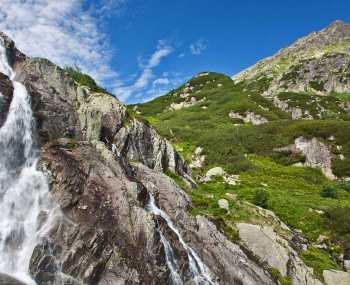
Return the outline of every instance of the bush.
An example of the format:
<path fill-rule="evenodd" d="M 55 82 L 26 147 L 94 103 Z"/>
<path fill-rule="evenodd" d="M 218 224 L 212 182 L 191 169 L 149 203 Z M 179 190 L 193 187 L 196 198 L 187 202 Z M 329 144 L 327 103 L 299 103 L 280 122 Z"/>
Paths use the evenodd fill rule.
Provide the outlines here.
<path fill-rule="evenodd" d="M 337 189 L 331 186 L 326 186 L 321 189 L 320 194 L 321 196 L 327 198 L 331 198 L 336 199 L 337 197 Z"/>
<path fill-rule="evenodd" d="M 346 181 L 344 180 L 340 182 L 339 181 L 339 186 L 344 190 L 349 193 L 350 193 L 350 181 Z"/>
<path fill-rule="evenodd" d="M 324 217 L 326 226 L 331 231 L 334 238 L 339 239 L 340 239 L 345 247 L 346 247 L 350 246 L 350 206 L 338 206 L 336 207 L 332 207 L 326 210 Z"/>
<path fill-rule="evenodd" d="M 266 209 L 268 208 L 268 203 L 269 197 L 268 192 L 262 189 L 259 189 L 255 191 L 253 203 L 256 205 Z"/>
<path fill-rule="evenodd" d="M 66 66 L 64 69 L 65 72 L 75 81 L 79 84 L 82 85 L 89 87 L 91 90 L 92 91 L 97 92 L 108 93 L 106 90 L 98 86 L 95 81 L 92 77 L 88 75 L 83 73 L 80 68 L 76 66 L 74 67 Z"/>

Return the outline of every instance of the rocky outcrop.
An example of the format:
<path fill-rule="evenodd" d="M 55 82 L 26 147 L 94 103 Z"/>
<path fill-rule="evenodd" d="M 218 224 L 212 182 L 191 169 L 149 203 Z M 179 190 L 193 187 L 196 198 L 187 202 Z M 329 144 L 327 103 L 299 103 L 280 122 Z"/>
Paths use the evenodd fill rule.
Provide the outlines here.
<path fill-rule="evenodd" d="M 298 137 L 300 138 L 295 139 L 295 143 L 283 148 L 275 149 L 275 151 L 284 152 L 290 152 L 294 154 L 298 154 L 299 153 L 305 156 L 306 160 L 303 165 L 308 167 L 317 168 L 321 169 L 325 176 L 332 180 L 336 178 L 332 171 L 331 165 L 332 155 L 327 145 L 321 142 L 316 138 L 309 140 L 302 137 Z"/>
<path fill-rule="evenodd" d="M 282 276 L 288 276 L 293 283 L 293 285 L 322 285 L 322 283 L 313 276 L 313 270 L 305 265 L 298 256 L 297 252 L 289 246 L 289 241 L 277 234 L 271 226 L 265 226 L 242 223 L 238 223 L 237 227 L 239 231 L 239 236 L 243 243 L 252 254 L 256 255 L 262 262 L 266 262 L 270 267 L 278 270 Z"/>
<path fill-rule="evenodd" d="M 41 144 L 51 140 L 63 137 L 73 138 L 77 140 L 101 140 L 108 144 L 110 149 L 115 148 L 119 154 L 125 156 L 129 159 L 140 161 L 152 168 L 163 170 L 169 169 L 189 178 L 187 173 L 189 170 L 178 154 L 166 140 L 160 137 L 150 125 L 132 118 L 128 115 L 125 107 L 114 97 L 108 94 L 91 92 L 88 88 L 78 87 L 71 78 L 67 76 L 63 70 L 47 60 L 27 58 L 22 65 L 21 69 L 17 71 L 17 78 L 25 84 L 32 98 L 32 106 L 36 120 Z"/>
<path fill-rule="evenodd" d="M 183 94 L 185 95 L 179 94 L 183 96 L 181 97 L 186 99 L 185 100 L 181 102 L 177 103 L 173 103 L 169 106 L 168 110 L 170 111 L 174 111 L 183 109 L 184 108 L 188 108 L 203 102 L 205 102 L 206 98 L 202 98 L 201 100 L 198 100 L 194 97 L 187 97 L 190 95 L 187 93 Z"/>
<path fill-rule="evenodd" d="M 232 111 L 229 113 L 229 117 L 232 119 L 239 119 L 243 121 L 245 123 L 250 123 L 253 125 L 260 125 L 268 122 L 268 120 L 262 116 L 258 114 L 256 114 L 252 112 L 245 112 L 242 116 L 240 113 L 236 113 Z"/>
<path fill-rule="evenodd" d="M 350 273 L 345 272 L 341 271 L 333 270 L 324 270 L 323 273 L 323 275 L 325 282 L 326 285 L 346 285 L 350 284 Z"/>
<path fill-rule="evenodd" d="M 291 114 L 293 120 L 302 119 L 314 119 L 307 110 L 303 110 L 302 108 L 298 107 L 289 106 L 288 102 L 281 100 L 277 97 L 273 97 L 272 100 L 274 105 L 279 108 L 283 111 L 287 112 Z"/>
<path fill-rule="evenodd" d="M 59 215 L 46 238 L 36 248 L 32 257 L 30 271 L 39 284 L 58 284 L 58 280 L 62 280 L 62 273 L 87 284 L 164 284 L 168 282 L 168 274 L 156 229 L 156 224 L 152 217 L 144 208 L 147 196 L 146 189 L 131 177 L 131 169 L 126 169 L 124 164 L 101 142 L 94 145 L 82 142 L 76 143 L 66 138 L 48 143 L 42 148 L 41 165 L 50 178 L 52 195 L 62 210 L 63 215 Z"/>

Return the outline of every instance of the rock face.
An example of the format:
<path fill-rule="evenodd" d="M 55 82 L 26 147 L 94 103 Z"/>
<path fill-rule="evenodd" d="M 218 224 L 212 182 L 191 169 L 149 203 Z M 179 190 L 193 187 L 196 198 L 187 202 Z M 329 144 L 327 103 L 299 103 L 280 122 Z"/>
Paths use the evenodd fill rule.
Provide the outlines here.
<path fill-rule="evenodd" d="M 277 234 L 271 226 L 263 226 L 243 223 L 239 223 L 237 227 L 239 231 L 239 235 L 242 241 L 252 253 L 264 262 L 265 262 L 271 267 L 276 269 L 284 276 L 289 276 L 294 285 L 322 285 L 322 283 L 313 276 L 313 270 L 305 265 L 298 256 L 296 251 L 289 246 L 289 242 Z"/>
<path fill-rule="evenodd" d="M 0 273 L 0 285 L 25 285 L 25 284 L 5 274 Z"/>
<path fill-rule="evenodd" d="M 43 284 L 50 282 L 58 283 L 62 278 L 61 272 L 87 284 L 138 284 L 142 282 L 149 284 L 155 284 L 153 280 L 157 280 L 161 283 L 167 283 L 168 276 L 156 229 L 156 225 L 152 217 L 143 207 L 147 197 L 146 189 L 127 175 L 132 169 L 126 169 L 122 161 L 115 159 L 115 155 L 101 142 L 94 145 L 87 143 L 80 142 L 76 144 L 66 138 L 48 143 L 42 148 L 41 163 L 51 180 L 52 194 L 64 213 L 62 217 L 57 217 L 56 222 L 43 242 L 37 246 L 33 254 L 31 264 L 31 272 L 37 281 Z"/>
<path fill-rule="evenodd" d="M 300 153 L 304 155 L 307 161 L 303 165 L 314 168 L 320 168 L 326 177 L 332 180 L 336 178 L 332 171 L 331 166 L 331 162 L 332 156 L 330 151 L 327 146 L 316 138 L 309 140 L 302 137 L 298 137 L 300 138 L 295 139 L 295 143 L 286 147 L 282 148 L 276 149 L 276 151 L 286 151 L 294 153 Z"/>
<path fill-rule="evenodd" d="M 12 99 L 13 89 L 12 83 L 7 76 L 1 73 L 0 74 L 0 91 L 1 89 L 0 96 L 0 126 L 2 126 L 6 119 L 7 115 L 10 105 Z"/>
<path fill-rule="evenodd" d="M 328 285 L 345 285 L 350 284 L 350 273 L 345 272 L 341 271 L 331 270 L 326 270 L 322 272 L 325 280 L 325 284 Z"/>

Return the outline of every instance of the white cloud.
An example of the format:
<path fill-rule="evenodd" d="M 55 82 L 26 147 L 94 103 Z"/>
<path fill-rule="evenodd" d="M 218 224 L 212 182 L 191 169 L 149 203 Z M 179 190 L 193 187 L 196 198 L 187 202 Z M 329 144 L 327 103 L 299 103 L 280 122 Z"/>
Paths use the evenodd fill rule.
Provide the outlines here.
<path fill-rule="evenodd" d="M 190 45 L 190 50 L 193 55 L 198 55 L 202 54 L 202 53 L 207 47 L 207 41 L 203 39 L 199 39 L 194 43 Z"/>
<path fill-rule="evenodd" d="M 0 30 L 6 33 L 14 39 L 18 48 L 28 55 L 48 58 L 60 66 L 71 65 L 77 64 L 83 71 L 90 74 L 99 81 L 112 80 L 119 75 L 110 67 L 110 61 L 113 51 L 108 44 L 108 37 L 101 31 L 100 26 L 102 18 L 95 12 L 97 7 L 102 11 L 109 11 L 109 13 L 116 11 L 125 0 L 104 0 L 94 1 L 94 10 L 91 6 L 83 8 L 85 3 L 84 0 L 62 0 L 58 1 L 48 0 L 1 0 L 0 11 Z"/>
<path fill-rule="evenodd" d="M 163 40 L 159 40 L 156 49 L 153 53 L 149 58 L 149 59 L 144 62 L 143 58 L 138 58 L 139 64 L 141 71 L 140 76 L 136 79 L 134 83 L 128 86 L 118 86 L 114 89 L 114 93 L 123 101 L 128 101 L 131 96 L 136 96 L 146 89 L 149 85 L 151 80 L 155 77 L 153 71 L 161 62 L 161 60 L 171 54 L 175 50 Z M 158 80 L 156 80 L 152 83 L 153 83 Z"/>
<path fill-rule="evenodd" d="M 168 85 L 170 84 L 170 80 L 167 78 L 159 78 L 155 80 L 154 80 L 152 84 L 153 84 L 154 88 L 156 86 L 164 85 Z"/>
<path fill-rule="evenodd" d="M 123 9 L 128 0 L 98 0 L 94 1 L 80 0 L 0 0 L 0 30 L 8 34 L 15 41 L 18 48 L 29 56 L 47 58 L 62 67 L 66 65 L 77 65 L 85 72 L 89 74 L 104 86 L 108 86 L 122 101 L 126 101 L 143 96 L 147 98 L 167 92 L 169 87 L 176 82 L 176 76 L 168 77 L 169 83 L 167 87 L 165 79 L 168 75 L 162 75 L 157 77 L 154 71 L 164 58 L 170 55 L 175 50 L 165 40 L 158 41 L 155 51 L 145 60 L 140 59 L 139 70 L 136 77 L 126 79 L 122 81 L 119 74 L 112 65 L 112 57 L 116 52 L 110 45 L 108 35 L 103 32 L 109 18 L 120 13 Z"/>

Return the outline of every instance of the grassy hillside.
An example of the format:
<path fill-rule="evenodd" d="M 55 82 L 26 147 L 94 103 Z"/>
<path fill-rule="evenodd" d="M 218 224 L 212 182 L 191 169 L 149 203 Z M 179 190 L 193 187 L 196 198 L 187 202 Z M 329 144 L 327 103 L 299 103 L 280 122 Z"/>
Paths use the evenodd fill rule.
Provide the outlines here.
<path fill-rule="evenodd" d="M 195 206 L 193 210 L 194 214 L 204 214 L 218 221 L 227 235 L 236 238 L 235 222 L 244 221 L 256 223 L 262 220 L 246 202 L 253 203 L 271 210 L 289 226 L 300 231 L 314 244 L 320 236 L 327 236 L 333 242 L 326 252 L 315 249 L 305 253 L 305 260 L 320 273 L 325 267 L 339 268 L 334 261 L 341 248 L 350 245 L 350 237 L 343 232 L 334 230 L 342 227 L 340 223 L 333 225 L 327 217 L 340 214 L 333 211 L 338 207 L 350 210 L 350 183 L 329 180 L 317 169 L 293 166 L 293 164 L 304 161 L 304 157 L 274 151 L 274 149 L 292 144 L 297 137 L 316 138 L 330 147 L 333 156 L 332 165 L 333 173 L 340 177 L 350 177 L 350 124 L 347 113 L 338 111 L 337 106 L 349 98 L 346 94 L 335 94 L 325 97 L 304 93 L 286 93 L 278 95 L 293 106 L 307 109 L 313 116 L 318 118 L 319 105 L 333 112 L 317 120 L 292 120 L 291 115 L 274 106 L 273 102 L 260 95 L 260 91 L 268 82 L 261 80 L 248 87 L 246 83 L 236 84 L 227 76 L 216 73 L 205 73 L 194 78 L 184 85 L 166 95 L 144 104 L 128 106 L 130 111 L 148 120 L 161 134 L 169 139 L 188 162 L 190 163 L 196 147 L 202 147 L 205 160 L 203 167 L 192 170 L 198 179 L 204 175 L 209 168 L 222 166 L 228 174 L 239 174 L 240 182 L 236 185 L 227 185 L 220 177 L 209 183 L 198 183 L 200 189 L 193 191 L 189 190 Z M 239 118 L 232 118 L 228 115 L 233 112 L 244 117 L 248 113 L 253 113 L 266 119 L 267 123 L 256 125 L 245 122 Z M 172 104 L 178 104 L 182 102 L 190 102 L 193 96 L 196 104 L 177 110 L 171 109 Z M 228 199 L 231 211 L 226 211 L 218 206 L 218 199 Z M 339 159 L 339 145 L 342 153 L 344 160 Z M 350 231 L 350 226 L 345 229 Z"/>

